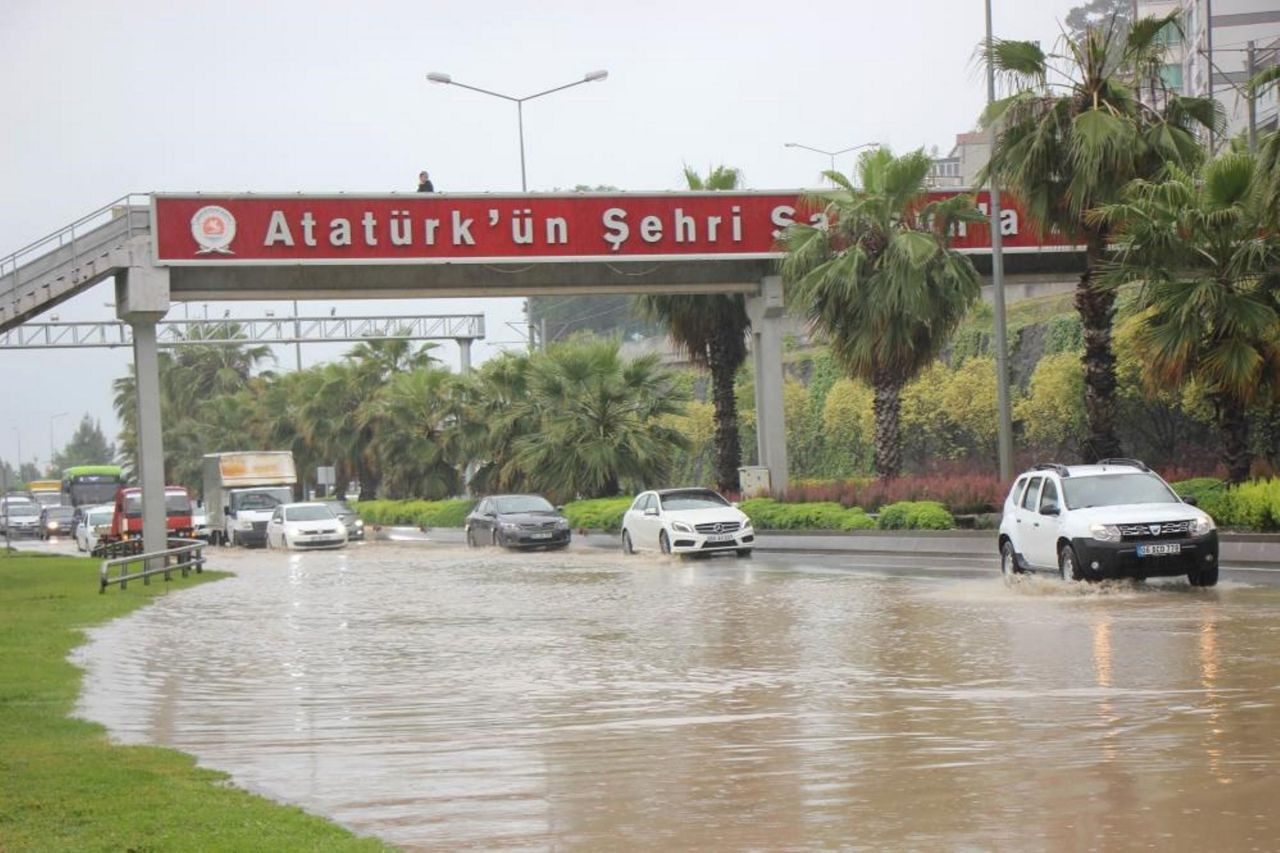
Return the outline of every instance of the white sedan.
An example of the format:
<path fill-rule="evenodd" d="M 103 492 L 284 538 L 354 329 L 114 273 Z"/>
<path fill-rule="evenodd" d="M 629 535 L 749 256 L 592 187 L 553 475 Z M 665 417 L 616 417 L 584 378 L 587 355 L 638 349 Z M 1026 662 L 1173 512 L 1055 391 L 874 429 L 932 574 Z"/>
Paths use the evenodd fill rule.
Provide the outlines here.
<path fill-rule="evenodd" d="M 92 553 L 97 546 L 102 535 L 110 531 L 114 513 L 114 504 L 105 504 L 83 508 L 80 522 L 76 525 L 75 536 L 77 547 L 79 551 Z"/>
<path fill-rule="evenodd" d="M 749 556 L 754 546 L 755 534 L 749 517 L 715 491 L 701 488 L 688 488 L 644 492 L 639 495 L 625 514 L 622 523 L 622 549 L 627 555 L 644 550 L 655 550 L 668 554 L 736 552 L 738 556 Z"/>
<path fill-rule="evenodd" d="M 277 547 L 294 549 L 339 548 L 347 546 L 348 536 L 347 530 L 328 504 L 314 502 L 284 504 L 276 508 L 267 525 L 266 534 L 266 544 L 269 549 Z"/>

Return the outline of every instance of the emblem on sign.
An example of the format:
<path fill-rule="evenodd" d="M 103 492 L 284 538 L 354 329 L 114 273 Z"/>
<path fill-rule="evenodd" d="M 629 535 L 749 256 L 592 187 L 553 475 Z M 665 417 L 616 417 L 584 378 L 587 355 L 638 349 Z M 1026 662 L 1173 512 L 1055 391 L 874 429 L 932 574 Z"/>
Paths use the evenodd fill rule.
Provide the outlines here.
<path fill-rule="evenodd" d="M 1148 526 L 1150 531 L 1153 536 L 1160 534 L 1162 528 L 1160 524 L 1152 524 Z"/>
<path fill-rule="evenodd" d="M 193 215 L 191 222 L 191 232 L 194 239 L 200 247 L 196 254 L 218 253 L 223 254 L 234 254 L 229 247 L 236 234 L 236 222 L 234 216 L 224 208 L 219 206 L 204 206 Z"/>

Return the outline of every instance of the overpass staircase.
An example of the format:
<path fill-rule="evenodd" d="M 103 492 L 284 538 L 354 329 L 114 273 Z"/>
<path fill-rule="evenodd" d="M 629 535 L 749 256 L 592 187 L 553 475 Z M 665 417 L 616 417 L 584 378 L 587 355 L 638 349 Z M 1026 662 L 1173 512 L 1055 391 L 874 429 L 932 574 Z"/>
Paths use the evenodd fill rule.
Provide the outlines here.
<path fill-rule="evenodd" d="M 149 264 L 151 221 L 150 196 L 131 193 L 0 259 L 0 332 L 8 331 L 130 266 Z"/>

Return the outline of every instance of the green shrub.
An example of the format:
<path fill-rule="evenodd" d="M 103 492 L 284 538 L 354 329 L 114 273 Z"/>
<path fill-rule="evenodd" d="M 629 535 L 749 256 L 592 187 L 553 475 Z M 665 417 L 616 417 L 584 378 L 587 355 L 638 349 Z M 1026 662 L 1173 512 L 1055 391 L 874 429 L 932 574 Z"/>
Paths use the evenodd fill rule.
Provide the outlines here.
<path fill-rule="evenodd" d="M 373 500 L 356 502 L 352 504 L 357 513 L 367 524 L 388 525 L 409 525 L 421 527 L 462 527 L 468 514 L 475 502 L 469 499 L 452 499 L 437 501 L 415 500 Z"/>
<path fill-rule="evenodd" d="M 876 524 L 880 529 L 891 530 L 919 529 L 928 530 L 946 530 L 954 528 L 955 524 L 952 515 L 942 504 L 935 501 L 901 501 L 881 508 Z"/>
<path fill-rule="evenodd" d="M 769 498 L 754 498 L 740 503 L 740 509 L 750 517 L 755 528 L 762 530 L 851 530 L 870 529 L 875 526 L 874 521 L 860 508 L 847 509 L 835 502 L 820 502 L 793 504 L 779 502 Z"/>
<path fill-rule="evenodd" d="M 1197 506 L 1205 511 L 1220 524 L 1226 525 L 1228 509 L 1227 502 L 1227 489 L 1223 480 L 1215 477 L 1199 477 L 1176 482 L 1170 484 L 1181 498 L 1194 498 Z"/>
<path fill-rule="evenodd" d="M 564 514 L 574 529 L 599 529 L 613 532 L 620 529 L 623 515 L 633 502 L 634 497 L 618 497 L 575 501 L 564 506 Z"/>

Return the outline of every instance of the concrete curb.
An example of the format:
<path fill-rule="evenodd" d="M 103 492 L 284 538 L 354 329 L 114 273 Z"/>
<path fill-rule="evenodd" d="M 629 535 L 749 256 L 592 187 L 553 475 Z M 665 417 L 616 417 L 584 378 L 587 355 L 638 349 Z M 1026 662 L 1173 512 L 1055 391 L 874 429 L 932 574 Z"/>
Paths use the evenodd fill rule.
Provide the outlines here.
<path fill-rule="evenodd" d="M 981 558 L 989 556 L 993 563 L 997 560 L 996 530 L 914 531 L 835 531 L 759 531 L 755 548 L 762 553 L 805 553 L 885 555 L 931 554 Z M 1220 562 L 1225 565 L 1280 568 L 1280 535 L 1249 533 L 1221 533 L 1220 538 Z M 580 531 L 574 539 L 600 549 L 620 548 L 620 535 L 591 529 L 584 537 Z M 452 542 L 463 542 L 462 528 L 432 528 L 428 535 Z M 374 534 L 376 538 L 387 538 L 382 531 L 418 532 L 418 528 L 384 528 Z"/>

